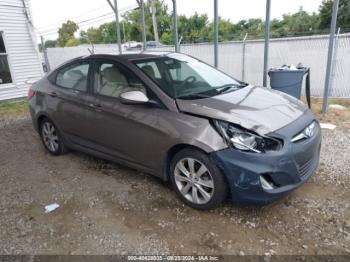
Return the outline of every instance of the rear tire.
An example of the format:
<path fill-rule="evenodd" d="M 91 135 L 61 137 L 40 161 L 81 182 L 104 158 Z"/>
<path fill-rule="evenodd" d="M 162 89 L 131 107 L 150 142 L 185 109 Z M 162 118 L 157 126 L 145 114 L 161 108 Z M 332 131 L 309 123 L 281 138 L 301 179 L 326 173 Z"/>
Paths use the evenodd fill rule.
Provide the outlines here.
<path fill-rule="evenodd" d="M 170 165 L 170 178 L 173 187 L 178 196 L 184 203 L 193 208 L 203 210 L 207 210 L 216 208 L 227 198 L 228 187 L 225 178 L 218 168 L 206 154 L 198 150 L 187 148 L 177 153 L 173 158 Z"/>
<path fill-rule="evenodd" d="M 40 135 L 44 146 L 49 153 L 56 156 L 64 154 L 68 151 L 66 147 L 63 142 L 62 137 L 59 132 L 57 128 L 53 123 L 52 121 L 47 118 L 44 118 L 40 123 Z"/>

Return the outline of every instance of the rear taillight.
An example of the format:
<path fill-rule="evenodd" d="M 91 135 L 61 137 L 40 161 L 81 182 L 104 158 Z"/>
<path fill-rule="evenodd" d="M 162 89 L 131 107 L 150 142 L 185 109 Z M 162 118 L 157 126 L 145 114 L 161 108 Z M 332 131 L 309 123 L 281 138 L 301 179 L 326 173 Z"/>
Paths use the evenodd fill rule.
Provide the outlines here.
<path fill-rule="evenodd" d="M 35 94 L 35 91 L 31 89 L 29 89 L 28 92 L 28 96 L 27 97 L 29 101 Z"/>

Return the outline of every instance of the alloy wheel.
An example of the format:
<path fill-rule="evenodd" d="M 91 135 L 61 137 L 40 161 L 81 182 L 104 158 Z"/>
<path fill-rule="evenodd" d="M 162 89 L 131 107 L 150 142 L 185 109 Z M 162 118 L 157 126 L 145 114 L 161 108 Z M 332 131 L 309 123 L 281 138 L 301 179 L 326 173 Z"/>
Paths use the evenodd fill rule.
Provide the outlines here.
<path fill-rule="evenodd" d="M 59 148 L 59 140 L 57 132 L 53 124 L 49 122 L 45 122 L 42 126 L 42 134 L 43 140 L 47 148 L 52 152 L 56 152 Z"/>
<path fill-rule="evenodd" d="M 191 202 L 197 204 L 205 204 L 209 202 L 212 198 L 214 194 L 214 181 L 212 176 L 210 172 L 206 166 L 201 162 L 193 158 L 184 158 L 179 160 L 175 167 L 174 173 L 174 177 L 176 185 L 180 193 L 187 199 Z"/>

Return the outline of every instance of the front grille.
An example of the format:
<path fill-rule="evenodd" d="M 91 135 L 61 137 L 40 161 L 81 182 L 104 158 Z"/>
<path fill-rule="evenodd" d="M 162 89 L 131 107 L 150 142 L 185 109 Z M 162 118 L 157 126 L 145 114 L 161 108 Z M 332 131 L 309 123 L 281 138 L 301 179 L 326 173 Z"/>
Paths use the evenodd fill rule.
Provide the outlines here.
<path fill-rule="evenodd" d="M 310 168 L 312 165 L 313 159 L 311 159 L 305 163 L 304 164 L 299 166 L 298 169 L 299 176 L 302 177 L 306 175 L 310 169 Z"/>
<path fill-rule="evenodd" d="M 304 177 L 304 176 L 309 174 L 309 172 L 313 170 L 315 165 L 318 158 L 318 153 L 312 157 L 312 158 L 300 165 L 298 165 L 298 173 L 300 177 Z"/>

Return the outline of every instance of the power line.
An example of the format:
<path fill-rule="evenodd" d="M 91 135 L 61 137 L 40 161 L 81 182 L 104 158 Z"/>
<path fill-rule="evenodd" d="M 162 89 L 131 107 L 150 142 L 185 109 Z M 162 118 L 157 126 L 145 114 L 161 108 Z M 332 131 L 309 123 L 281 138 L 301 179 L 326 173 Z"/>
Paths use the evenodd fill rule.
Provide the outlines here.
<path fill-rule="evenodd" d="M 80 27 L 84 27 L 88 25 L 92 24 L 96 22 L 105 20 L 110 19 L 114 17 L 113 14 L 111 14 L 108 16 L 94 21 L 90 21 L 84 22 L 84 24 Z"/>
<path fill-rule="evenodd" d="M 71 18 L 65 19 L 63 19 L 58 22 L 57 22 L 40 27 L 38 29 L 42 31 L 46 31 L 48 27 L 49 28 L 53 28 L 51 27 L 61 24 L 66 21 L 68 20 L 72 20 L 78 18 L 79 18 L 88 14 L 90 14 L 97 11 L 98 10 L 100 10 L 106 6 L 104 5 L 90 10 L 79 15 L 75 16 Z"/>
<path fill-rule="evenodd" d="M 113 12 L 110 12 L 99 16 L 88 19 L 81 21 L 75 23 L 78 25 L 84 24 L 82 25 L 84 26 L 95 23 L 102 20 L 112 18 Z M 38 32 L 42 35 L 51 35 L 57 33 L 57 29 L 58 31 L 59 27 L 54 27 L 56 28 L 47 29 L 47 30 L 40 31 Z M 123 8 L 123 9 L 119 10 L 122 12 L 126 12 L 134 9 L 135 7 L 134 5 Z M 68 20 L 70 20 L 69 18 Z M 109 17 L 110 16 L 112 17 Z M 88 23 L 89 22 L 91 23 Z"/>
<path fill-rule="evenodd" d="M 97 19 L 96 18 L 91 20 L 90 19 L 88 23 L 87 21 L 83 24 L 79 23 L 78 25 L 80 25 L 80 28 L 84 27 L 88 25 L 96 23 L 102 21 L 107 21 L 113 18 L 113 14 L 110 14 L 109 16 Z M 55 34 L 57 33 L 59 28 L 56 28 L 56 29 L 43 33 L 39 33 L 42 35 L 50 35 Z"/>
<path fill-rule="evenodd" d="M 113 14 L 114 13 L 110 12 L 106 14 L 105 14 L 92 18 L 88 19 L 78 22 L 75 23 L 78 24 L 78 25 L 83 23 L 86 22 L 97 19 L 99 18 L 108 16 Z M 43 33 L 54 30 L 58 29 L 60 27 L 54 27 L 56 28 L 52 28 L 45 30 L 39 32 Z M 72 19 L 67 19 L 70 20 Z"/>
<path fill-rule="evenodd" d="M 52 27 L 56 25 L 59 25 L 68 20 L 74 20 L 74 19 L 82 17 L 87 15 L 88 14 L 94 13 L 98 10 L 100 10 L 107 6 L 108 5 L 102 5 L 95 8 L 80 14 L 76 16 L 70 17 L 72 18 L 63 19 L 58 22 L 53 23 L 42 26 L 37 29 L 40 29 L 42 31 L 46 31 L 48 27 L 49 28 Z M 121 1 L 125 1 L 127 0 L 123 0 Z"/>

